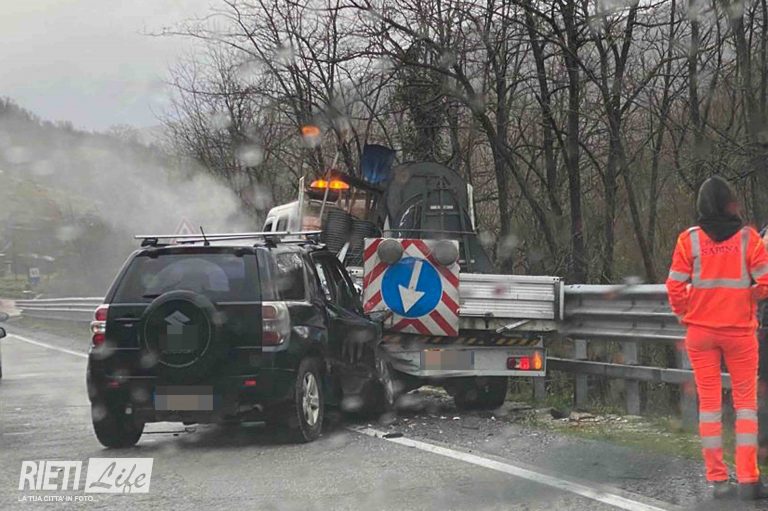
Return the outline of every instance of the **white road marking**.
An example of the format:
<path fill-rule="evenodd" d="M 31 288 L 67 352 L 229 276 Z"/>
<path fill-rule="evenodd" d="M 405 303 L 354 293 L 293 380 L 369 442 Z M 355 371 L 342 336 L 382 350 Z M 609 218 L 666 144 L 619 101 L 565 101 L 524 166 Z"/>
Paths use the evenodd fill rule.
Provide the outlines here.
<path fill-rule="evenodd" d="M 579 482 L 535 471 L 530 469 L 465 452 L 460 451 L 404 437 L 384 438 L 385 433 L 372 428 L 358 427 L 349 427 L 350 430 L 373 437 L 465 462 L 507 474 L 578 495 L 628 511 L 668 511 L 677 507 L 661 507 L 634 500 L 609 491 L 593 488 Z"/>
<path fill-rule="evenodd" d="M 14 338 L 23 342 L 35 345 L 48 349 L 57 351 L 76 356 L 84 358 L 88 358 L 86 353 L 78 352 L 64 348 L 26 338 L 19 335 L 13 333 L 9 333 L 8 336 L 10 338 Z"/>

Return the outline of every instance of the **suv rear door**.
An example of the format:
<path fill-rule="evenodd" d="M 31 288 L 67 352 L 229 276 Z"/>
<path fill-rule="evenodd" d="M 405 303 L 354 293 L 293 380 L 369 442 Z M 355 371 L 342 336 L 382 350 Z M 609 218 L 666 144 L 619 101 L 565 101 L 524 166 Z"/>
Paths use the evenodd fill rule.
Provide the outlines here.
<path fill-rule="evenodd" d="M 217 342 L 226 344 L 227 348 L 248 347 L 259 347 L 261 343 L 261 301 L 258 269 L 253 249 L 236 247 L 202 247 L 174 247 L 149 249 L 138 253 L 130 260 L 116 280 L 107 297 L 108 309 L 106 330 L 108 347 L 122 351 L 137 351 L 142 349 L 141 321 L 147 309 L 153 301 L 164 294 L 172 291 L 185 290 L 203 295 L 213 303 L 223 319 Z"/>

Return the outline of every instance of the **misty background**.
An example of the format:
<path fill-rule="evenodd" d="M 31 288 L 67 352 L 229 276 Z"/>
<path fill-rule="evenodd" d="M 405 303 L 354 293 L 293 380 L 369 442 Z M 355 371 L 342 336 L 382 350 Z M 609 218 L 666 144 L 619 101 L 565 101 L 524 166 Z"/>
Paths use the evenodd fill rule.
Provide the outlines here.
<path fill-rule="evenodd" d="M 101 295 L 128 254 L 138 246 L 132 235 L 151 233 L 174 233 L 183 219 L 193 227 L 204 226 L 208 232 L 254 229 L 257 219 L 242 212 L 236 197 L 230 190 L 203 171 L 193 160 L 170 152 L 155 144 L 147 145 L 141 138 L 141 133 L 128 127 L 115 127 L 102 134 L 77 130 L 69 124 L 44 121 L 8 100 L 0 100 L 0 259 L 5 295 L 18 295 L 25 290 L 50 294 Z M 30 286 L 29 268 L 37 268 L 41 275 L 40 284 Z"/>
<path fill-rule="evenodd" d="M 167 69 L 182 56 L 195 53 L 194 43 L 186 39 L 154 36 L 173 24 L 208 14 L 210 0 L 138 0 L 131 2 L 28 0 L 3 3 L 0 19 L 2 72 L 0 76 L 0 296 L 45 295 L 102 295 L 127 255 L 138 246 L 131 236 L 148 232 L 174 232 L 182 220 L 210 231 L 252 229 L 258 224 L 253 217 L 242 213 L 236 197 L 191 158 L 169 150 L 160 115 L 168 106 L 172 90 L 167 81 Z M 40 271 L 39 283 L 29 277 L 29 269 Z"/>

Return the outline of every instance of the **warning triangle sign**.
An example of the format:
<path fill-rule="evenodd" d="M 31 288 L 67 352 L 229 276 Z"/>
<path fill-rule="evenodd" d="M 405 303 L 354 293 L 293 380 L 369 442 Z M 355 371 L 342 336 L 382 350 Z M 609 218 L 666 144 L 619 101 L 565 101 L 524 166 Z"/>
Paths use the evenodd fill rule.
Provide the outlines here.
<path fill-rule="evenodd" d="M 191 222 L 186 218 L 182 218 L 174 232 L 174 234 L 179 235 L 185 235 L 196 234 L 198 233 L 193 227 Z M 173 244 L 177 243 L 177 239 L 171 239 L 169 243 Z"/>
<path fill-rule="evenodd" d="M 190 221 L 186 218 L 182 218 L 177 227 L 174 234 L 181 235 L 195 234 L 196 232 Z"/>

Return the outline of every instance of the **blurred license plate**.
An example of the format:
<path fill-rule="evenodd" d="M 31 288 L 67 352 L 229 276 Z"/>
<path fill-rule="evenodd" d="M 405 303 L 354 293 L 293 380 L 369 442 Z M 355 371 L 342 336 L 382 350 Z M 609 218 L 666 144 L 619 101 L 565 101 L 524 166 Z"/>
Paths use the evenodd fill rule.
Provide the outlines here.
<path fill-rule="evenodd" d="M 456 351 L 426 350 L 421 352 L 421 369 L 426 370 L 434 370 L 438 369 L 449 370 L 468 370 L 474 368 L 474 351 Z"/>
<path fill-rule="evenodd" d="M 165 411 L 212 411 L 214 398 L 213 394 L 213 390 L 211 386 L 167 386 L 163 387 L 157 387 L 154 401 L 156 410 Z"/>

